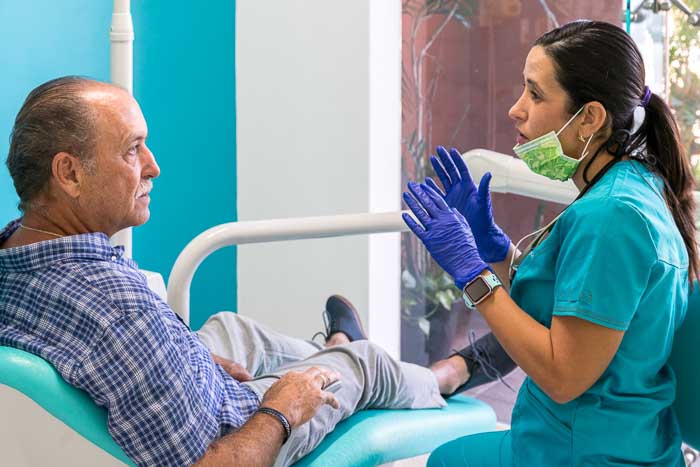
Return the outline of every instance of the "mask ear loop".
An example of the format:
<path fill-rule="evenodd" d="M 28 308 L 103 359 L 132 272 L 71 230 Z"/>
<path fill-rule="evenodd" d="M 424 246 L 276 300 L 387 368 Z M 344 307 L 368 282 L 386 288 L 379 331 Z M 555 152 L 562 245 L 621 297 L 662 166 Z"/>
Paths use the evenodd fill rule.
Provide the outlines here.
<path fill-rule="evenodd" d="M 563 130 L 578 116 L 585 107 L 585 105 L 584 105 L 564 124 L 559 131 L 556 132 L 556 136 L 558 137 Z"/>
<path fill-rule="evenodd" d="M 579 161 L 582 161 L 588 154 L 588 148 L 592 140 L 595 135 L 595 131 L 589 138 L 584 147 L 580 156 Z"/>

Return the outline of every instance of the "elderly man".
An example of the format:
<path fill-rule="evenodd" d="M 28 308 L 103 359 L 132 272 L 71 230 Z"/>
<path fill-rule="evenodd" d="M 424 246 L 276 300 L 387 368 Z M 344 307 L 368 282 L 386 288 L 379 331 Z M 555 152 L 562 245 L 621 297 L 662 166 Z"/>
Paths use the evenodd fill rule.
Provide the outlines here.
<path fill-rule="evenodd" d="M 457 356 L 428 369 L 392 360 L 380 349 L 367 341 L 352 304 L 338 296 L 331 297 L 326 305 L 329 321 L 325 347 L 280 335 L 233 313 L 217 313 L 196 333 L 192 332 L 161 299 L 149 290 L 134 261 L 123 257 L 123 248 L 110 246 L 108 238 L 121 229 L 142 224 L 149 219 L 149 194 L 160 169 L 146 143 L 147 125 L 137 103 L 126 91 L 110 85 L 74 76 L 49 81 L 31 92 L 15 120 L 7 164 L 20 200 L 21 218 L 12 222 L 0 233 L 0 345 L 9 345 L 37 354 L 52 363 L 67 382 L 86 391 L 96 403 L 107 408 L 109 433 L 138 465 L 288 465 L 312 450 L 337 423 L 357 411 L 368 407 L 403 408 L 437 407 L 444 404 L 441 393 L 448 394 L 469 378 L 465 358 Z"/>

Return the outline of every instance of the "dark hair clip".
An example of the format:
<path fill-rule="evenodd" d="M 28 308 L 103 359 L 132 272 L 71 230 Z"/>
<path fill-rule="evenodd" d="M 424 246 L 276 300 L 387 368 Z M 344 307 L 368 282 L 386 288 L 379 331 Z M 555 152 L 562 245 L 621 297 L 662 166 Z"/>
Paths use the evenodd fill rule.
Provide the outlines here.
<path fill-rule="evenodd" d="M 641 162 L 645 162 L 647 160 L 646 153 L 641 148 L 637 148 L 630 152 L 629 157 L 635 160 L 637 160 Z"/>
<path fill-rule="evenodd" d="M 607 152 L 616 158 L 619 158 L 623 156 L 627 153 L 628 143 L 631 137 L 630 131 L 623 129 L 618 129 L 620 130 L 615 130 L 606 143 L 606 148 Z"/>

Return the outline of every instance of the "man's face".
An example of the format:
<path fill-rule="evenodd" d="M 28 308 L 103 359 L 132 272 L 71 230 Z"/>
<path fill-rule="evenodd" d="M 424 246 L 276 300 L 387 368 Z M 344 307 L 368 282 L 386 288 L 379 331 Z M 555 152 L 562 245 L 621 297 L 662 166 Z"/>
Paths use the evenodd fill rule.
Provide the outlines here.
<path fill-rule="evenodd" d="M 153 155 L 146 145 L 147 129 L 146 122 L 136 101 L 125 91 L 115 88 L 105 86 L 86 91 L 86 98 L 93 104 L 98 116 L 96 123 L 97 139 L 96 150 L 91 159 L 85 164 L 84 180 L 80 188 L 80 196 L 78 200 L 82 216 L 91 231 L 101 231 L 110 236 L 122 229 L 143 224 L 147 221 L 150 215 L 149 207 L 152 184 L 151 180 L 159 175 L 160 171 Z"/>

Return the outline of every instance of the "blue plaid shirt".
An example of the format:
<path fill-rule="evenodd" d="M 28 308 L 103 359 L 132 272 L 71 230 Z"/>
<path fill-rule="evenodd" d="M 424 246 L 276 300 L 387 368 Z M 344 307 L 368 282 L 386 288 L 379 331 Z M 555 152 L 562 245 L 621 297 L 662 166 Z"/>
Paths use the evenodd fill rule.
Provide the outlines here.
<path fill-rule="evenodd" d="M 19 247 L 0 250 L 0 345 L 12 346 L 35 354 L 49 361 L 69 384 L 86 391 L 95 402 L 108 410 L 108 431 L 130 458 L 140 465 L 189 465 L 198 460 L 215 439 L 243 425 L 260 404 L 255 393 L 229 376 L 220 366 L 214 363 L 207 348 L 178 318 L 166 303 L 149 289 L 145 279 L 133 261 L 123 256 L 123 247 L 111 247 L 106 234 L 92 233 L 60 238 Z M 18 228 L 19 220 L 14 220 L 0 234 L 0 245 Z"/>

